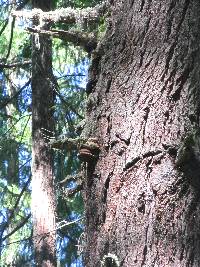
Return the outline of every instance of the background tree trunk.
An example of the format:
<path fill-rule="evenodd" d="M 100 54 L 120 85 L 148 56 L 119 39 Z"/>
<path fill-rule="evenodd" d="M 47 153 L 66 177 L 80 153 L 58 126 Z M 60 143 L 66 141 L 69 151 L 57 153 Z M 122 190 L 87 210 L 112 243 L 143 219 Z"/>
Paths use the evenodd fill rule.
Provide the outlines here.
<path fill-rule="evenodd" d="M 118 0 L 111 3 L 111 17 L 108 30 L 101 48 L 105 53 L 93 55 L 93 60 L 90 72 L 90 85 L 96 83 L 95 89 L 90 87 L 88 99 L 87 114 L 87 125 L 90 131 L 88 136 L 97 137 L 101 146 L 101 153 L 95 168 L 89 163 L 85 185 L 86 217 L 86 245 L 85 262 L 87 267 L 100 266 L 100 260 L 103 266 L 118 266 L 116 262 L 125 267 L 157 266 L 161 267 L 181 266 L 200 266 L 200 209 L 199 200 L 200 196 L 199 129 L 200 47 L 200 2 L 196 0 L 161 1 L 153 0 Z"/>
<path fill-rule="evenodd" d="M 18 151 L 18 145 L 16 141 L 15 140 L 15 136 L 11 136 L 10 139 L 10 149 L 8 149 L 9 156 L 7 169 L 8 181 L 10 184 L 14 183 L 18 184 L 19 180 L 19 170 Z M 14 124 L 13 119 L 15 115 L 18 111 L 18 104 L 16 99 L 14 99 L 11 103 L 7 104 L 6 109 L 6 113 L 9 117 L 7 121 L 8 129 Z M 16 93 L 16 89 L 12 83 L 13 82 L 14 82 L 17 77 L 16 73 L 11 72 L 10 75 L 10 79 L 7 83 L 7 93 L 10 98 L 12 98 Z"/>
<path fill-rule="evenodd" d="M 44 134 L 51 135 L 54 129 L 53 113 L 54 95 L 52 83 L 52 46 L 51 41 L 48 37 L 37 35 L 33 35 L 32 73 L 32 140 L 33 144 L 32 155 L 32 205 L 34 237 L 35 257 L 36 266 L 56 266 L 56 257 L 55 250 L 56 246 L 55 217 L 55 200 L 53 178 L 53 169 L 52 154 L 47 141 L 44 136 Z M 51 4 L 51 0 L 47 1 L 33 1 L 33 8 L 40 8 L 45 11 L 50 10 Z M 48 29 L 48 25 L 42 25 L 38 25 L 43 28 Z M 36 21 L 35 24 L 39 24 Z"/>
<path fill-rule="evenodd" d="M 7 175 L 8 179 L 7 181 L 9 186 L 13 184 L 18 184 L 19 182 L 19 170 L 18 149 L 18 144 L 16 140 L 15 141 L 15 136 L 16 135 L 12 134 L 9 141 L 10 146 L 7 150 L 8 157 L 7 164 Z M 14 124 L 13 119 L 15 115 L 18 111 L 18 104 L 16 99 L 10 103 L 6 105 L 6 114 L 10 117 L 7 121 L 7 125 L 8 129 Z M 17 74 L 16 76 L 13 72 L 9 74 L 11 78 L 7 83 L 7 93 L 10 98 L 14 96 L 16 92 L 16 88 L 13 86 L 12 82 L 14 82 L 17 77 Z M 13 249 L 12 251 L 6 259 L 6 264 L 11 267 L 15 259 L 15 255 L 16 251 Z M 14 222 L 13 224 L 12 220 L 7 219 L 8 223 L 7 230 L 8 233 L 11 232 L 14 227 Z M 7 218 L 10 218 L 12 212 L 12 208 L 11 211 L 9 209 L 7 213 Z M 6 241 L 8 244 L 13 241 L 9 237 Z M 10 202 L 12 202 L 12 197 L 13 199 L 12 193 L 10 197 Z"/>

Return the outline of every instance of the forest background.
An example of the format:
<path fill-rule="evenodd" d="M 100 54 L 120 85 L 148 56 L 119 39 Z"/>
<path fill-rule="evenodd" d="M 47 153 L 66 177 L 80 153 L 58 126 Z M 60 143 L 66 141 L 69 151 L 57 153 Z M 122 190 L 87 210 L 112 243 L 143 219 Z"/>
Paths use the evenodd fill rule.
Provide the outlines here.
<path fill-rule="evenodd" d="M 31 9 L 31 1 L 2 1 L 0 3 L 0 120 L 0 204 L 1 208 L 0 215 L 0 250 L 1 266 L 24 266 L 33 263 L 33 228 L 30 209 L 31 201 L 31 151 L 32 147 L 31 134 L 32 113 L 31 98 L 31 55 L 32 51 L 31 34 L 25 29 L 33 24 L 30 20 L 17 19 L 11 15 L 14 10 Z M 53 37 L 52 52 L 53 74 L 56 86 L 55 93 L 54 115 L 56 124 L 54 133 L 50 133 L 44 129 L 43 135 L 50 140 L 50 135 L 54 138 L 76 137 L 78 133 L 77 126 L 84 118 L 85 98 L 85 89 L 87 78 L 87 71 L 90 59 L 84 50 L 68 42 Z M 66 183 L 59 183 L 69 175 L 75 175 L 80 167 L 80 163 L 77 157 L 77 152 L 54 150 L 54 169 L 57 207 L 56 211 L 57 243 L 57 252 L 58 266 L 82 266 L 82 258 L 78 246 L 82 234 L 84 230 L 84 222 L 82 219 L 84 211 L 82 196 L 76 182 L 72 179 L 68 179 Z M 53 9 L 66 8 L 84 8 L 97 5 L 99 1 L 65 1 L 53 1 Z M 104 26 L 102 21 L 102 26 L 91 29 L 99 33 L 104 31 Z M 67 30 L 68 26 L 57 22 L 56 28 Z M 84 31 L 82 23 L 73 27 Z M 73 223 L 65 226 L 66 222 Z"/>

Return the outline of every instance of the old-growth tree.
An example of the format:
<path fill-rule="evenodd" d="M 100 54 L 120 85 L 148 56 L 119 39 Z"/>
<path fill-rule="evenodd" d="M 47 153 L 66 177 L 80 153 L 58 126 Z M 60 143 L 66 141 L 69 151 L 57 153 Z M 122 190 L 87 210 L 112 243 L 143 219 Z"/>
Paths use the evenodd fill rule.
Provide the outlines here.
<path fill-rule="evenodd" d="M 88 126 L 91 130 L 89 136 L 98 138 L 101 149 L 99 159 L 94 170 L 93 163 L 89 163 L 85 185 L 86 235 L 85 265 L 89 267 L 99 266 L 101 261 L 102 266 L 171 266 L 200 266 L 199 239 L 200 228 L 199 203 L 200 192 L 199 157 L 199 102 L 200 70 L 199 66 L 200 58 L 200 3 L 196 0 L 163 1 L 135 0 L 125 1 L 111 1 L 111 16 L 106 35 L 101 47 L 92 64 L 90 74 L 94 86 L 89 88 L 87 115 Z"/>
<path fill-rule="evenodd" d="M 52 153 L 45 138 L 44 133 L 48 133 L 49 136 L 54 130 L 53 111 L 54 99 L 52 67 L 51 41 L 48 37 L 37 35 L 33 35 L 32 52 L 32 146 L 32 203 L 33 225 L 33 238 L 35 253 L 35 260 L 36 266 L 56 266 L 56 254 L 55 209 L 55 198 L 53 180 L 53 168 Z M 32 3 L 34 8 L 39 8 L 45 11 L 51 10 L 51 1 L 41 1 L 33 0 Z M 40 26 L 41 28 L 48 29 L 48 25 L 46 24 Z M 34 21 L 36 25 L 41 23 L 38 21 Z"/>

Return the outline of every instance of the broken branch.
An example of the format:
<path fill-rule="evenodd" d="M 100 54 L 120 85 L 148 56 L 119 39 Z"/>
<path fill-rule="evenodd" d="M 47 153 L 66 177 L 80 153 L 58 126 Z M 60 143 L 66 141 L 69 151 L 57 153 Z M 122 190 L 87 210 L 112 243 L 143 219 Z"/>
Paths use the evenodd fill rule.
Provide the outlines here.
<path fill-rule="evenodd" d="M 58 38 L 64 41 L 71 42 L 75 45 L 77 46 L 81 46 L 85 51 L 89 53 L 96 48 L 97 44 L 97 39 L 94 33 L 87 33 L 79 31 L 75 30 L 77 31 L 69 30 L 71 31 L 57 30 L 44 30 L 36 28 L 28 27 L 27 28 L 28 32 L 35 33 L 43 34 L 54 37 L 54 38 Z"/>
<path fill-rule="evenodd" d="M 83 140 L 85 139 L 79 137 L 75 138 L 70 138 L 66 137 L 66 138 L 59 140 L 51 140 L 49 143 L 50 147 L 56 149 L 66 149 L 71 151 L 72 150 L 78 149 L 81 145 L 81 144 L 85 142 L 87 140 Z"/>

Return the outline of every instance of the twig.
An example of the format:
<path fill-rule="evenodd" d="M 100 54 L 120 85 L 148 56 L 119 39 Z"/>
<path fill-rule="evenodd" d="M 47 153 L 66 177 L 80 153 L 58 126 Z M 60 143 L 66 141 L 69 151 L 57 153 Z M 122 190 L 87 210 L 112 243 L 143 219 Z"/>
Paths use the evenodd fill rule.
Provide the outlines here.
<path fill-rule="evenodd" d="M 22 116 L 16 121 L 14 125 L 13 123 L 10 128 L 4 133 L 3 134 L 0 138 L 0 142 L 1 141 L 1 137 L 4 136 L 6 136 L 7 133 L 13 129 L 11 128 L 15 128 L 13 127 L 17 124 L 16 123 L 17 123 L 23 118 L 29 116 L 29 117 L 32 115 L 28 114 Z"/>
<path fill-rule="evenodd" d="M 1 30 L 0 31 L 0 36 L 1 36 L 8 24 L 9 20 L 8 17 L 5 21 L 5 22 Z"/>
<path fill-rule="evenodd" d="M 11 25 L 11 31 L 9 44 L 7 53 L 6 57 L 6 61 L 7 60 L 10 54 L 12 45 L 14 30 L 15 22 L 15 18 L 13 18 Z"/>
<path fill-rule="evenodd" d="M 65 220 L 62 221 L 56 224 L 59 225 L 55 227 L 57 228 L 55 229 L 50 232 L 56 231 L 63 228 L 63 227 L 71 225 L 80 221 L 84 219 L 84 217 L 82 217 L 80 218 L 75 220 L 71 222 L 69 222 Z M 45 234 L 51 233 L 49 232 Z"/>
<path fill-rule="evenodd" d="M 9 218 L 8 218 L 6 223 L 4 225 L 3 229 L 0 231 L 3 233 L 7 227 L 8 227 L 10 222 L 14 216 L 15 211 L 19 203 L 19 202 L 27 187 L 30 182 L 31 178 L 29 178 L 22 189 L 17 199 L 13 208 L 11 209 Z M 8 237 L 1 239 L 4 240 Z M 9 236 L 11 235 L 10 233 Z"/>
<path fill-rule="evenodd" d="M 0 103 L 0 109 L 2 109 L 6 107 L 6 105 L 8 105 L 13 99 L 17 98 L 24 89 L 30 84 L 31 80 L 29 79 L 12 97 L 7 98 L 4 102 Z"/>
<path fill-rule="evenodd" d="M 23 139 L 26 128 L 30 120 L 30 116 L 29 116 L 26 122 L 22 132 L 20 140 L 20 145 L 22 141 L 22 139 Z"/>
<path fill-rule="evenodd" d="M 19 67 L 23 67 L 27 65 L 30 65 L 31 63 L 31 61 L 27 60 L 28 61 L 18 62 L 8 64 L 8 63 L 3 64 L 5 63 L 0 63 L 0 71 L 3 71 L 1 70 L 5 68 L 9 69 Z"/>
<path fill-rule="evenodd" d="M 30 213 L 27 217 L 23 218 L 23 220 L 9 233 L 1 239 L 1 243 L 2 242 L 8 238 L 12 235 L 22 227 L 24 226 L 31 216 L 31 215 Z"/>
<path fill-rule="evenodd" d="M 56 80 L 61 79 L 65 77 L 84 77 L 87 75 L 83 74 L 79 73 L 80 74 L 67 74 L 56 78 L 58 79 Z"/>
<path fill-rule="evenodd" d="M 1 245 L 0 247 L 6 247 L 6 246 L 18 243 L 32 239 L 37 238 L 38 238 L 38 236 L 44 237 L 44 235 L 47 236 L 52 232 L 54 232 L 61 229 L 65 227 L 76 223 L 84 219 L 84 217 L 82 217 L 78 219 L 71 222 L 69 222 L 65 220 L 62 221 L 56 224 L 59 225 L 54 229 L 51 231 L 47 232 L 43 234 L 32 236 L 30 236 L 30 237 L 18 240 L 8 243 L 5 245 Z"/>
<path fill-rule="evenodd" d="M 56 94 L 59 98 L 61 101 L 62 102 L 63 102 L 66 107 L 70 109 L 70 111 L 72 111 L 74 113 L 82 120 L 84 119 L 84 117 L 76 111 L 76 109 L 71 105 L 73 104 L 71 104 L 65 99 L 64 98 L 60 92 L 58 90 L 54 89 L 54 90 Z"/>
<path fill-rule="evenodd" d="M 58 184 L 62 185 L 68 182 L 73 181 L 82 180 L 82 175 L 80 174 L 75 175 L 73 176 L 74 175 L 69 175 L 65 177 L 62 181 L 58 182 Z"/>

